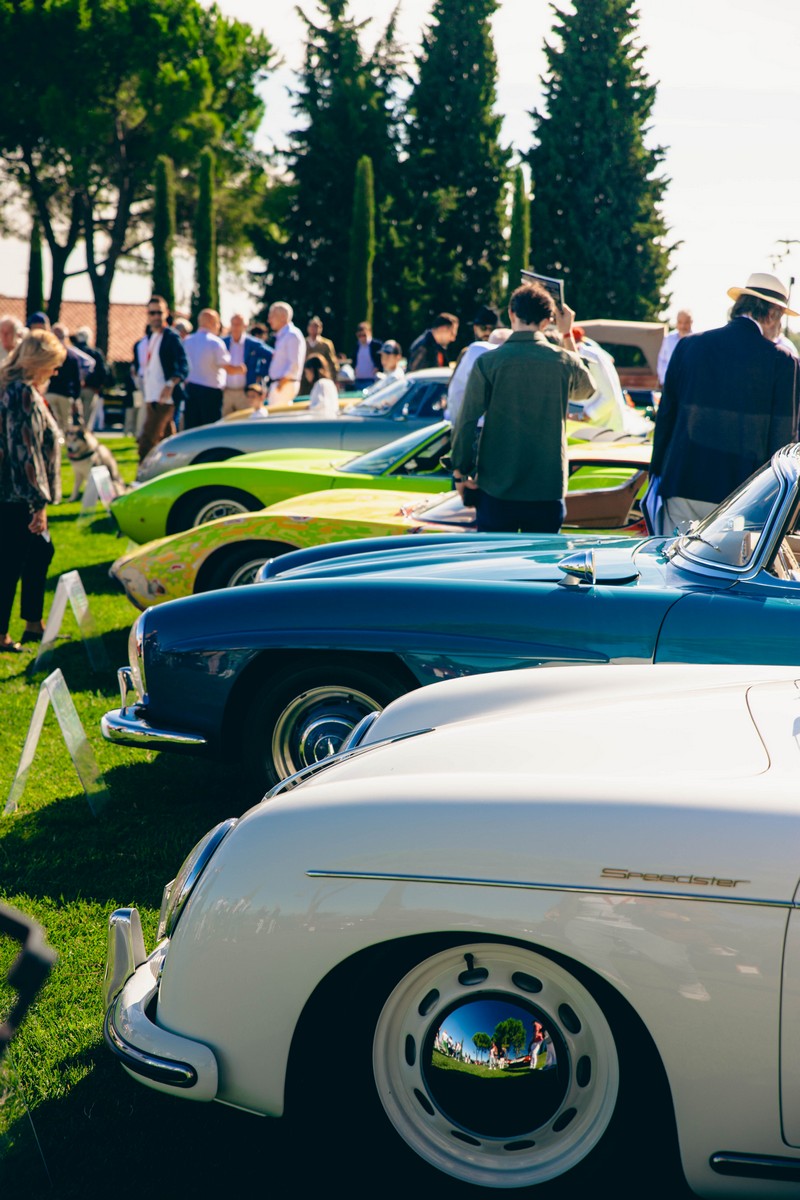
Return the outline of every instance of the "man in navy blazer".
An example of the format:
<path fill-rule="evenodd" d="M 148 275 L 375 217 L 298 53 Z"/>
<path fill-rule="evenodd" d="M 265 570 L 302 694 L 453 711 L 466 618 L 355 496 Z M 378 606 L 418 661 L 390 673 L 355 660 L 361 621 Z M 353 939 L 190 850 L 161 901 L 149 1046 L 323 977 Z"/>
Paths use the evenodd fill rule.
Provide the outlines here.
<path fill-rule="evenodd" d="M 797 316 L 788 306 L 788 288 L 772 274 L 754 273 L 743 287 L 730 288 L 728 294 L 734 301 L 727 326 L 681 339 L 670 360 L 658 413 L 651 464 L 651 475 L 660 477 L 661 533 L 670 534 L 702 519 L 784 445 L 797 440 L 800 404 L 797 358 L 775 343 L 785 315 Z"/>
<path fill-rule="evenodd" d="M 231 366 L 244 366 L 246 371 L 242 374 L 229 373 L 224 391 L 222 412 L 223 416 L 252 406 L 246 395 L 246 389 L 262 383 L 268 377 L 273 351 L 262 341 L 245 333 L 245 322 L 243 316 L 237 313 L 232 316 L 230 322 L 230 333 L 222 339 L 231 356 Z"/>

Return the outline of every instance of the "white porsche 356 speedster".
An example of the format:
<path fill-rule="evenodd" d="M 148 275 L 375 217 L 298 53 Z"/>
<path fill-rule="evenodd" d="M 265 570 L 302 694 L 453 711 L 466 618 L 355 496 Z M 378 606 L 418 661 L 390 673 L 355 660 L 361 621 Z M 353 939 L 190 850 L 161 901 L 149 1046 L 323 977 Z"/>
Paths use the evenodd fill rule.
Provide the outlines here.
<path fill-rule="evenodd" d="M 158 946 L 147 956 L 136 909 L 119 909 L 111 916 L 105 990 L 107 1043 L 134 1077 L 164 1092 L 276 1116 L 296 1110 L 292 1082 L 306 1073 L 310 1045 L 324 1062 L 332 1030 L 347 1029 L 346 1072 L 320 1070 L 300 1106 L 303 1121 L 318 1102 L 322 1122 L 363 1121 L 369 1137 L 404 1141 L 424 1163 L 466 1183 L 504 1188 L 527 1187 L 557 1179 L 597 1181 L 597 1168 L 650 1146 L 649 1170 L 657 1173 L 676 1144 L 689 1186 L 703 1196 L 790 1197 L 800 1187 L 800 668 L 625 666 L 521 671 L 435 685 L 402 698 L 355 730 L 347 751 L 284 784 L 239 819 L 222 823 L 197 845 L 165 892 Z M 341 1153 L 353 1159 L 352 1135 Z"/>

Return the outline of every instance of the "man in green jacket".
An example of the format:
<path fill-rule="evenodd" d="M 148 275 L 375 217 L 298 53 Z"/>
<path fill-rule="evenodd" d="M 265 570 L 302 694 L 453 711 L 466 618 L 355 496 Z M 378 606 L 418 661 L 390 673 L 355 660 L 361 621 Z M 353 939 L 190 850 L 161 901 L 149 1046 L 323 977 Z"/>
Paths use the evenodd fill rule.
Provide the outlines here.
<path fill-rule="evenodd" d="M 456 487 L 466 503 L 476 504 L 479 532 L 558 532 L 564 519 L 568 472 L 566 425 L 569 398 L 588 399 L 596 389 L 589 371 L 576 352 L 571 330 L 575 313 L 565 305 L 558 312 L 550 294 L 539 284 L 525 283 L 514 292 L 508 309 L 512 333 L 503 346 L 477 359 L 470 373 L 463 404 L 455 426 L 451 456 Z M 565 347 L 554 346 L 543 333 L 554 320 Z"/>

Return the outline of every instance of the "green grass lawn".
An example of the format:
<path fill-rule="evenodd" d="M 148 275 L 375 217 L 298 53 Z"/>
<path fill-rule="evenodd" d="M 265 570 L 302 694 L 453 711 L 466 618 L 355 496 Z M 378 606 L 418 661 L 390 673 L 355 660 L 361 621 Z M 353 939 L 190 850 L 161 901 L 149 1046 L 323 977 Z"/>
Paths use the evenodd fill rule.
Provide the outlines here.
<path fill-rule="evenodd" d="M 98 818 L 93 818 L 51 711 L 17 813 L 0 817 L 0 898 L 41 921 L 60 961 L 0 1068 L 0 1194 L 7 1197 L 128 1195 L 145 1188 L 192 1183 L 195 1171 L 203 1189 L 214 1176 L 209 1146 L 224 1146 L 225 1184 L 229 1184 L 255 1144 L 266 1153 L 279 1125 L 211 1105 L 192 1104 L 159 1095 L 130 1080 L 106 1050 L 102 1037 L 101 986 L 105 955 L 107 915 L 116 907 L 133 904 L 141 910 L 148 949 L 152 949 L 162 890 L 194 843 L 215 823 L 246 808 L 232 773 L 212 763 L 111 746 L 98 731 L 101 715 L 118 702 L 115 668 L 127 661 L 127 635 L 136 612 L 108 576 L 108 566 L 125 547 L 106 515 L 78 527 L 79 503 L 52 508 L 49 521 L 56 552 L 49 582 L 48 608 L 60 572 L 78 569 L 113 668 L 94 676 L 69 607 L 49 668 L 61 667 L 107 784 L 111 801 Z M 31 677 L 35 651 L 24 656 L 0 655 L 2 750 L 0 757 L 0 812 L 6 801 L 42 677 Z M 127 479 L 135 474 L 135 446 L 131 439 L 108 439 Z M 15 950 L 2 938 L 0 956 L 3 979 Z M 0 987 L 0 1017 L 13 994 Z M 18 637 L 23 627 L 15 612 L 10 632 Z M 65 464 L 64 495 L 71 489 L 71 470 Z M 157 1186 L 146 1174 L 159 1161 Z"/>

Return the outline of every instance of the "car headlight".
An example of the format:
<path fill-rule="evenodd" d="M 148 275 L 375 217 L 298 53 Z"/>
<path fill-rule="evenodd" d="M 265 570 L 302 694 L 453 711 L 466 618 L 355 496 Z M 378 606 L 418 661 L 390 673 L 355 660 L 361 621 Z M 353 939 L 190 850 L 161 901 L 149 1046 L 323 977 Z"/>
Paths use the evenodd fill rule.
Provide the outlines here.
<path fill-rule="evenodd" d="M 171 936 L 188 899 L 206 867 L 221 843 L 230 831 L 238 822 L 238 818 L 231 818 L 218 824 L 196 844 L 182 865 L 177 875 L 164 889 L 158 927 L 158 941 Z"/>
<path fill-rule="evenodd" d="M 128 657 L 134 686 L 142 702 L 146 702 L 146 682 L 143 651 L 146 617 L 147 619 L 147 611 L 136 619 L 131 628 L 128 641 Z"/>

